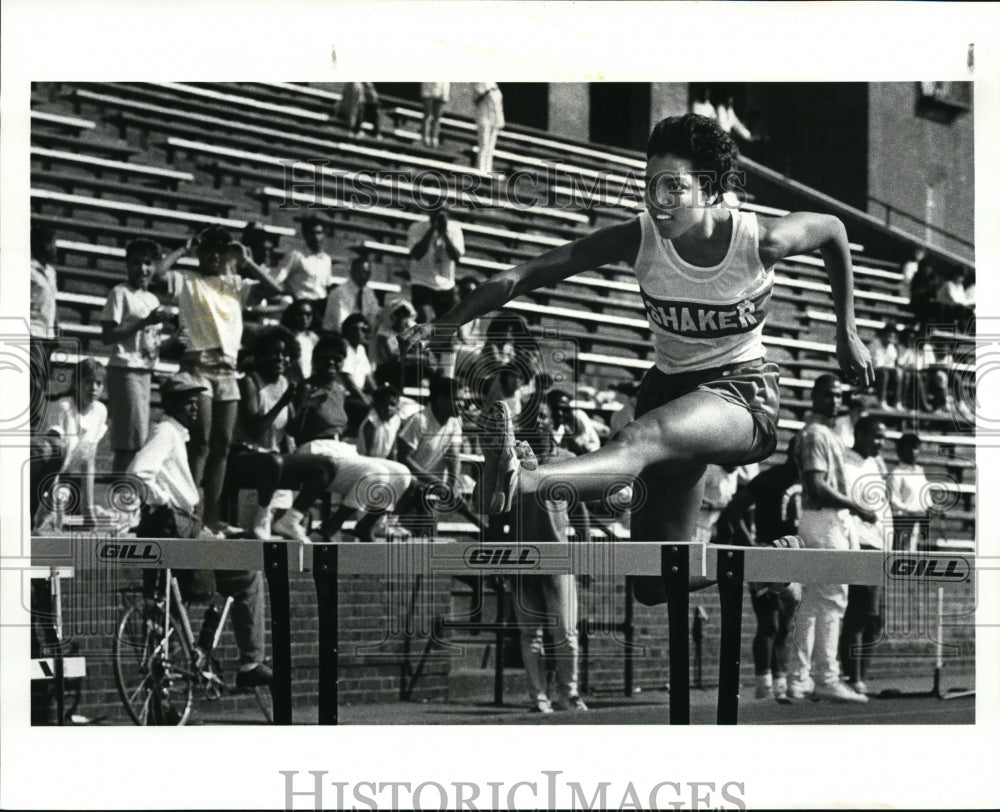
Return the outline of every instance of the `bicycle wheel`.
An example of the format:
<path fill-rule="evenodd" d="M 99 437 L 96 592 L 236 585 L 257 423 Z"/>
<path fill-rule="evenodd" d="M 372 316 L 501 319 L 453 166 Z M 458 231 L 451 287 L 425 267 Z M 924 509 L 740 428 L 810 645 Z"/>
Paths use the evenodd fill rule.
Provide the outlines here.
<path fill-rule="evenodd" d="M 163 606 L 148 604 L 144 606 L 134 605 L 128 607 L 121 619 L 113 644 L 113 667 L 118 692 L 129 716 L 136 725 L 184 725 L 192 711 L 195 680 L 191 671 L 191 657 L 190 648 L 178 626 L 172 624 L 169 644 L 164 644 Z"/>

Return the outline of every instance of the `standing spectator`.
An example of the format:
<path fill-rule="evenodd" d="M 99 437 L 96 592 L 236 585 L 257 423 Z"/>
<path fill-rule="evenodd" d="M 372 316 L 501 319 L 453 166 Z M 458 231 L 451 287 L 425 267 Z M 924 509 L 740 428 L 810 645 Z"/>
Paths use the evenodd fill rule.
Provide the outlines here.
<path fill-rule="evenodd" d="M 189 250 L 197 250 L 199 271 L 158 270 L 158 276 L 178 303 L 181 339 L 185 349 L 180 368 L 205 387 L 192 425 L 189 452 L 190 467 L 196 483 L 201 481 L 204 491 L 203 535 L 207 538 L 222 538 L 229 529 L 223 521 L 220 501 L 225 478 L 226 462 L 235 424 L 240 396 L 236 378 L 237 358 L 243 334 L 243 311 L 258 286 L 266 293 L 277 294 L 281 289 L 255 265 L 246 263 L 250 250 L 232 240 L 228 232 L 220 226 L 211 226 L 189 242 Z M 237 271 L 245 267 L 256 279 L 243 278 Z"/>
<path fill-rule="evenodd" d="M 372 127 L 372 136 L 381 141 L 379 107 L 379 96 L 372 82 L 350 82 L 345 84 L 341 100 L 337 109 L 338 116 L 348 127 L 350 136 L 357 139 L 363 135 L 362 127 L 364 122 L 370 123 Z"/>
<path fill-rule="evenodd" d="M 875 390 L 880 409 L 887 411 L 899 408 L 901 392 L 899 384 L 898 359 L 898 351 L 897 347 L 898 337 L 895 324 L 887 321 L 868 346 L 875 370 Z M 889 399 L 891 391 L 893 404 Z"/>
<path fill-rule="evenodd" d="M 299 349 L 293 335 L 281 326 L 270 328 L 258 336 L 252 349 L 253 366 L 240 381 L 239 413 L 234 438 L 229 457 L 226 492 L 232 505 L 241 487 L 251 487 L 257 492 L 257 507 L 252 525 L 254 538 L 267 539 L 272 536 L 271 505 L 273 496 L 279 488 L 299 491 L 291 507 L 273 525 L 273 534 L 308 543 L 303 523 L 310 506 L 326 491 L 336 475 L 336 466 L 329 458 L 309 453 L 292 454 L 294 444 L 286 429 L 305 393 L 304 388 L 294 384 L 284 375 Z"/>
<path fill-rule="evenodd" d="M 925 397 L 923 382 L 917 368 L 918 358 L 915 347 L 915 333 L 912 328 L 906 327 L 900 333 L 900 343 L 897 355 L 897 365 L 900 396 L 897 401 L 897 408 L 904 408 L 922 409 Z"/>
<path fill-rule="evenodd" d="M 914 249 L 912 257 L 904 263 L 900 269 L 902 276 L 898 295 L 904 298 L 909 298 L 911 294 L 911 286 L 919 268 L 926 256 L 926 250 L 922 247 L 918 247 Z"/>
<path fill-rule="evenodd" d="M 69 394 L 57 400 L 47 414 L 44 432 L 60 439 L 65 451 L 59 475 L 79 476 L 82 512 L 86 523 L 91 525 L 97 520 L 94 492 L 97 446 L 107 431 L 107 409 L 100 399 L 103 394 L 106 374 L 103 366 L 95 358 L 83 358 L 74 369 Z M 46 517 L 41 517 L 37 523 L 44 526 Z M 54 483 L 51 491 L 56 492 L 59 483 Z"/>
<path fill-rule="evenodd" d="M 340 285 L 332 290 L 327 298 L 322 325 L 323 332 L 343 332 L 344 319 L 353 314 L 359 314 L 373 324 L 380 314 L 380 307 L 375 294 L 368 285 L 372 275 L 371 263 L 367 257 L 357 256 L 352 260 L 348 278 Z"/>
<path fill-rule="evenodd" d="M 277 249 L 280 236 L 272 233 L 264 228 L 263 224 L 258 221 L 251 221 L 244 227 L 240 242 L 250 250 L 250 261 L 267 276 L 277 281 L 281 265 L 280 256 Z"/>
<path fill-rule="evenodd" d="M 890 502 L 893 513 L 893 526 L 895 533 L 894 549 L 912 552 L 917 551 L 921 543 L 929 541 L 929 520 L 928 505 L 925 501 L 928 485 L 924 469 L 917 461 L 921 446 L 920 438 L 914 433 L 903 433 L 897 441 L 896 446 L 899 462 L 890 472 L 888 480 Z"/>
<path fill-rule="evenodd" d="M 493 158 L 499 132 L 505 125 L 502 93 L 496 83 L 476 83 L 473 85 L 478 144 L 477 167 L 480 172 L 490 174 L 493 170 Z"/>
<path fill-rule="evenodd" d="M 422 128 L 422 142 L 425 147 L 438 148 L 440 144 L 440 135 L 441 115 L 444 107 L 449 100 L 450 92 L 450 83 L 446 82 L 421 83 L 421 94 L 424 110 L 424 116 Z"/>
<path fill-rule="evenodd" d="M 739 118 L 734 110 L 734 96 L 728 95 L 725 104 L 720 104 L 717 109 L 717 119 L 723 131 L 730 135 L 742 149 L 743 144 L 752 141 L 752 134 Z"/>
<path fill-rule="evenodd" d="M 56 332 L 57 294 L 56 272 L 53 264 L 56 254 L 55 235 L 48 226 L 33 224 L 30 232 L 31 269 L 29 326 L 30 346 L 30 404 L 32 421 L 37 424 L 43 417 L 48 397 L 50 354 L 55 345 Z"/>
<path fill-rule="evenodd" d="M 136 452 L 144 445 L 149 432 L 152 376 L 158 359 L 162 324 L 170 318 L 169 312 L 160 306 L 159 298 L 148 289 L 161 253 L 158 243 L 141 238 L 127 244 L 125 257 L 128 282 L 116 285 L 109 294 L 100 316 L 103 343 L 113 346 L 107 369 L 107 388 L 115 472 L 124 472 Z"/>
<path fill-rule="evenodd" d="M 951 348 L 943 339 L 934 341 L 923 341 L 918 352 L 918 371 L 924 372 L 924 383 L 927 396 L 925 408 L 931 411 L 950 412 L 952 407 L 952 401 L 949 389 L 949 373 L 953 360 Z"/>
<path fill-rule="evenodd" d="M 285 258 L 278 272 L 277 278 L 283 286 L 285 291 L 295 299 L 305 299 L 311 302 L 318 317 L 323 319 L 328 290 L 332 283 L 332 259 L 325 249 L 326 238 L 333 236 L 324 222 L 317 217 L 307 216 L 302 219 L 301 230 L 306 247 L 305 251 L 293 250 Z"/>
<path fill-rule="evenodd" d="M 423 323 L 446 314 L 456 304 L 455 279 L 455 268 L 465 251 L 462 228 L 450 219 L 448 204 L 442 201 L 441 207 L 432 212 L 427 220 L 414 223 L 409 229 L 407 241 L 410 252 L 411 298 L 416 311 L 418 323 Z"/>
<path fill-rule="evenodd" d="M 806 549 L 851 549 L 852 513 L 871 523 L 877 519 L 872 511 L 852 499 L 847 490 L 843 445 L 832 429 L 842 398 L 841 382 L 835 375 L 827 374 L 816 379 L 812 394 L 812 411 L 795 442 L 795 457 L 802 479 L 803 490 L 802 511 L 799 530 Z M 838 646 L 841 622 L 847 603 L 847 586 L 842 584 L 805 584 L 794 635 L 797 662 L 789 689 L 789 698 L 799 699 L 808 694 L 840 702 L 866 702 L 868 697 L 856 693 L 841 682 L 838 661 Z M 811 677 L 814 649 L 815 642 L 817 682 Z"/>
<path fill-rule="evenodd" d="M 706 85 L 700 91 L 691 104 L 691 113 L 713 119 L 717 119 L 717 112 L 715 106 L 712 102 L 712 92 L 711 87 Z"/>
<path fill-rule="evenodd" d="M 363 517 L 354 530 L 355 537 L 363 541 L 371 541 L 371 532 L 377 519 L 399 502 L 410 485 L 411 477 L 406 467 L 399 462 L 359 455 L 356 444 L 344 441 L 348 420 L 345 402 L 354 386 L 341 370 L 347 351 L 346 341 L 340 335 L 330 334 L 320 338 L 313 356 L 313 375 L 306 383 L 299 410 L 288 430 L 299 444 L 298 453 L 319 454 L 330 458 L 337 466 L 337 474 L 329 489 L 334 493 L 342 495 L 341 508 L 323 521 L 322 532 L 327 539 L 339 531 L 344 522 L 351 518 L 362 508 L 370 515 Z"/>
<path fill-rule="evenodd" d="M 145 445 L 137 452 L 128 470 L 145 485 L 145 494 L 136 535 L 141 538 L 192 538 L 197 536 L 200 522 L 196 514 L 198 504 L 198 490 L 189 465 L 185 446 L 190 437 L 189 431 L 196 421 L 200 402 L 207 388 L 191 375 L 181 373 L 163 382 L 160 389 L 165 417 L 153 428 Z M 264 663 L 265 635 L 264 589 L 259 572 L 220 571 L 215 574 L 219 592 L 233 597 L 232 615 L 233 629 L 240 662 L 236 683 L 239 689 L 271 684 L 272 670 Z M 192 574 L 175 571 L 179 581 Z"/>
<path fill-rule="evenodd" d="M 458 393 L 454 379 L 439 376 L 431 379 L 429 404 L 402 424 L 398 437 L 398 458 L 414 476 L 413 487 L 398 511 L 404 526 L 423 535 L 432 536 L 436 523 L 427 497 L 430 492 L 440 489 L 457 497 L 460 480 L 460 454 L 462 446 L 462 423 L 457 415 Z"/>
<path fill-rule="evenodd" d="M 798 469 L 794 460 L 794 439 L 784 463 L 774 466 L 754 477 L 744 488 L 740 488 L 723 513 L 723 527 L 727 528 L 730 543 L 741 545 L 767 546 L 786 536 L 793 536 L 798 533 L 801 508 L 801 487 Z M 802 584 L 790 583 L 778 585 L 751 584 L 750 595 L 757 622 L 753 651 L 757 699 L 772 696 L 779 702 L 788 702 L 788 685 L 789 643 L 794 633 L 794 620 L 802 595 Z M 752 523 L 748 522 L 752 507 Z"/>
<path fill-rule="evenodd" d="M 298 356 L 289 372 L 291 379 L 296 382 L 308 379 L 312 375 L 311 365 L 313 352 L 319 338 L 314 330 L 315 314 L 312 303 L 306 300 L 298 300 L 291 303 L 282 314 L 281 325 L 290 331 L 295 338 L 299 349 Z"/>
<path fill-rule="evenodd" d="M 358 453 L 363 456 L 395 460 L 397 455 L 397 440 L 402 421 L 399 414 L 400 393 L 391 385 L 381 385 L 374 391 L 372 398 L 372 409 L 366 417 L 358 434 L 357 445 Z"/>
<path fill-rule="evenodd" d="M 885 424 L 875 416 L 869 415 L 860 419 L 855 427 L 855 444 L 845 455 L 845 479 L 849 494 L 855 502 L 867 505 L 875 505 L 876 520 L 873 524 L 854 517 L 856 539 L 861 550 L 890 550 L 893 533 L 892 515 L 886 485 L 887 469 L 881 453 L 886 433 Z M 866 677 L 871 657 L 871 651 L 881 630 L 881 588 L 876 585 L 850 584 L 848 591 L 848 597 L 840 643 L 840 653 L 842 668 L 852 688 L 859 694 L 867 694 Z"/>
<path fill-rule="evenodd" d="M 913 313 L 917 323 L 921 327 L 926 327 L 935 317 L 937 313 L 936 301 L 940 280 L 934 261 L 926 256 L 919 261 L 917 269 L 911 280 L 909 294 L 909 308 Z"/>

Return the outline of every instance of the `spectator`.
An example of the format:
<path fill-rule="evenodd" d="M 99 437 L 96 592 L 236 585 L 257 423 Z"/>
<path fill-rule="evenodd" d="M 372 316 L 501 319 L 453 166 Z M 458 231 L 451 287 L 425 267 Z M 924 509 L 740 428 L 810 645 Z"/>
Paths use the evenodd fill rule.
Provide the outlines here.
<path fill-rule="evenodd" d="M 713 119 L 717 119 L 717 112 L 715 106 L 712 102 L 712 92 L 711 87 L 706 85 L 700 91 L 691 104 L 691 112 L 698 115 Z"/>
<path fill-rule="evenodd" d="M 918 352 L 917 370 L 924 372 L 924 380 L 927 396 L 925 406 L 927 410 L 949 413 L 952 407 L 952 401 L 949 389 L 949 371 L 953 362 L 951 348 L 945 341 L 923 341 Z"/>
<path fill-rule="evenodd" d="M 918 550 L 921 544 L 929 541 L 929 505 L 926 500 L 928 484 L 924 469 L 917 461 L 922 446 L 918 435 L 904 432 L 897 441 L 896 446 L 899 462 L 890 472 L 888 480 L 890 504 L 892 509 L 895 538 L 893 549 L 914 552 Z"/>
<path fill-rule="evenodd" d="M 573 408 L 568 393 L 558 389 L 552 389 L 545 395 L 553 423 L 553 436 L 556 444 L 576 455 L 587 453 L 600 448 L 600 439 L 589 418 L 582 409 Z"/>
<path fill-rule="evenodd" d="M 918 264 L 917 270 L 911 279 L 909 295 L 910 299 L 909 306 L 919 326 L 925 327 L 935 318 L 937 311 L 936 304 L 937 292 L 940 285 L 940 279 L 934 261 L 930 258 L 925 256 Z"/>
<path fill-rule="evenodd" d="M 262 223 L 258 221 L 251 221 L 244 227 L 241 237 L 240 242 L 250 250 L 250 261 L 259 269 L 274 280 L 278 279 L 279 270 L 281 266 L 280 256 L 277 251 L 279 236 L 265 229 Z"/>
<path fill-rule="evenodd" d="M 192 538 L 197 536 L 200 522 L 197 516 L 198 490 L 189 465 L 185 445 L 189 439 L 189 432 L 196 420 L 200 402 L 207 389 L 200 381 L 184 372 L 163 382 L 160 387 L 164 416 L 151 432 L 146 444 L 137 452 L 128 470 L 145 485 L 145 494 L 136 535 L 141 538 Z M 264 663 L 265 635 L 264 589 L 259 572 L 221 571 L 215 574 L 219 592 L 234 598 L 231 617 L 240 663 L 236 679 L 237 688 L 250 688 L 271 683 L 271 669 Z M 191 573 L 175 571 L 179 582 L 191 577 Z"/>
<path fill-rule="evenodd" d="M 281 318 L 281 325 L 290 331 L 295 338 L 298 348 L 297 358 L 288 372 L 291 379 L 296 382 L 308 379 L 312 375 L 311 364 L 313 351 L 319 338 L 313 328 L 315 321 L 315 313 L 311 302 L 307 300 L 295 300 L 287 307 Z"/>
<path fill-rule="evenodd" d="M 372 397 L 373 408 L 366 417 L 358 434 L 357 447 L 359 455 L 384 459 L 395 460 L 397 455 L 396 447 L 398 434 L 402 423 L 399 413 L 400 394 L 393 386 L 382 385 L 375 390 Z"/>
<path fill-rule="evenodd" d="M 720 104 L 717 109 L 717 119 L 721 128 L 734 139 L 741 149 L 745 143 L 750 142 L 753 136 L 750 131 L 739 118 L 734 109 L 734 96 L 728 95 L 725 104 Z"/>
<path fill-rule="evenodd" d="M 902 277 L 900 284 L 899 295 L 904 298 L 909 298 L 911 295 L 911 286 L 914 278 L 921 264 L 926 259 L 926 250 L 922 247 L 918 247 L 914 249 L 913 256 L 902 265 L 901 270 Z"/>
<path fill-rule="evenodd" d="M 347 354 L 342 366 L 342 374 L 353 383 L 354 388 L 346 404 L 350 419 L 348 434 L 351 437 L 370 407 L 368 396 L 376 387 L 373 378 L 373 367 L 368 357 L 366 348 L 370 340 L 370 332 L 368 322 L 359 314 L 351 314 L 344 322 L 343 337 L 347 344 Z"/>
<path fill-rule="evenodd" d="M 171 271 L 168 266 L 157 272 L 157 279 L 178 302 L 181 339 L 186 349 L 180 367 L 204 386 L 197 412 L 193 420 L 189 448 L 190 467 L 195 481 L 203 484 L 203 537 L 219 539 L 228 531 L 239 532 L 239 528 L 230 528 L 222 521 L 220 500 L 225 479 L 226 462 L 235 424 L 240 396 L 236 378 L 237 359 L 243 332 L 243 311 L 259 286 L 265 293 L 277 294 L 281 289 L 255 265 L 248 264 L 249 250 L 233 240 L 223 227 L 211 226 L 189 242 L 187 249 L 197 251 L 199 271 Z M 237 271 L 245 267 L 256 279 L 244 279 Z"/>
<path fill-rule="evenodd" d="M 442 203 L 441 207 L 431 213 L 427 220 L 414 223 L 409 229 L 407 241 L 410 252 L 411 298 L 416 311 L 418 324 L 441 316 L 452 308 L 456 302 L 455 283 L 455 269 L 465 250 L 462 228 L 450 219 L 447 203 Z"/>
<path fill-rule="evenodd" d="M 896 363 L 899 385 L 900 396 L 897 402 L 897 408 L 909 408 L 918 409 L 923 408 L 924 394 L 924 386 L 917 369 L 917 355 L 915 347 L 915 333 L 912 328 L 906 327 L 900 333 L 900 342 Z"/>
<path fill-rule="evenodd" d="M 767 546 L 786 536 L 793 536 L 798 533 L 801 508 L 801 487 L 798 469 L 794 459 L 794 439 L 784 463 L 774 466 L 752 478 L 746 487 L 739 489 L 724 511 L 720 527 L 729 543 L 750 546 Z M 794 620 L 802 595 L 802 584 L 794 583 L 773 585 L 757 583 L 750 585 L 750 596 L 757 622 L 753 651 L 757 699 L 773 696 L 780 703 L 788 702 L 788 685 L 789 643 L 794 634 Z"/>
<path fill-rule="evenodd" d="M 337 110 L 338 117 L 348 126 L 350 136 L 357 139 L 363 135 L 362 127 L 364 122 L 370 123 L 372 128 L 372 136 L 381 141 L 379 107 L 379 96 L 372 82 L 349 82 L 344 85 L 342 97 Z"/>
<path fill-rule="evenodd" d="M 93 358 L 83 358 L 74 369 L 69 394 L 56 401 L 48 412 L 43 432 L 59 439 L 64 450 L 59 477 L 67 475 L 80 478 L 80 502 L 85 523 L 92 524 L 97 520 L 94 492 L 97 446 L 107 431 L 107 409 L 100 399 L 103 394 L 106 374 L 103 366 Z M 41 516 L 37 523 L 40 527 L 47 524 L 47 516 Z M 61 508 L 57 520 L 57 528 L 61 529 Z M 52 492 L 57 493 L 58 482 L 53 482 Z"/>
<path fill-rule="evenodd" d="M 341 530 L 343 524 L 361 509 L 369 511 L 354 528 L 354 536 L 362 541 L 372 541 L 371 533 L 377 520 L 399 501 L 410 485 L 411 477 L 406 467 L 398 462 L 359 455 L 356 444 L 345 442 L 344 436 L 348 421 L 345 403 L 354 386 L 341 370 L 348 346 L 342 336 L 331 334 L 320 338 L 314 352 L 312 375 L 303 391 L 300 408 L 288 430 L 300 445 L 297 453 L 318 454 L 328 457 L 336 465 L 337 473 L 330 487 L 331 492 L 343 496 L 340 508 L 324 520 L 321 533 L 328 539 Z"/>
<path fill-rule="evenodd" d="M 362 314 L 371 324 L 378 318 L 380 311 L 379 303 L 374 293 L 368 285 L 372 275 L 372 267 L 367 257 L 357 256 L 352 260 L 348 279 L 331 291 L 327 299 L 322 325 L 323 332 L 343 332 L 344 320 L 352 314 Z"/>
<path fill-rule="evenodd" d="M 377 320 L 377 326 L 374 338 L 372 342 L 372 364 L 376 367 L 390 360 L 400 360 L 400 347 L 398 335 L 416 323 L 416 312 L 411 303 L 403 299 L 393 299 L 382 308 Z"/>
<path fill-rule="evenodd" d="M 840 379 L 829 373 L 816 379 L 812 394 L 813 409 L 795 442 L 795 458 L 802 478 L 803 496 L 799 530 L 804 546 L 809 549 L 850 549 L 853 524 L 851 513 L 872 524 L 876 518 L 872 511 L 853 500 L 847 490 L 843 445 L 832 429 L 842 398 Z M 797 662 L 789 688 L 789 699 L 800 699 L 809 694 L 839 702 L 865 702 L 868 698 L 853 691 L 841 682 L 838 664 L 838 645 L 841 623 L 847 603 L 847 586 L 842 584 L 805 584 L 794 635 Z M 817 682 L 811 677 L 815 642 Z"/>
<path fill-rule="evenodd" d="M 948 269 L 937 290 L 937 300 L 940 317 L 944 322 L 954 325 L 956 330 L 965 330 L 967 324 L 974 315 L 974 310 L 970 305 L 966 295 L 965 282 L 966 273 L 962 267 L 957 265 Z"/>
<path fill-rule="evenodd" d="M 113 345 L 107 369 L 107 384 L 114 471 L 124 472 L 137 451 L 144 445 L 149 432 L 152 376 L 158 359 L 162 324 L 171 318 L 169 312 L 161 306 L 158 297 L 148 289 L 162 251 L 157 243 L 143 238 L 127 244 L 125 257 L 128 282 L 112 287 L 99 318 L 102 326 L 102 340 L 105 345 Z"/>
<path fill-rule="evenodd" d="M 421 96 L 423 101 L 424 115 L 422 130 L 422 142 L 425 147 L 436 148 L 440 147 L 440 133 L 441 115 L 444 107 L 449 100 L 450 90 L 450 83 L 446 82 L 421 83 Z"/>
<path fill-rule="evenodd" d="M 885 424 L 875 416 L 870 415 L 860 419 L 855 427 L 855 444 L 845 455 L 845 480 L 849 494 L 857 504 L 872 505 L 877 518 L 873 524 L 854 516 L 855 534 L 861 550 L 890 550 L 893 534 L 892 517 L 886 485 L 887 469 L 881 454 L 886 432 Z M 866 678 L 871 657 L 871 651 L 881 630 L 881 588 L 876 585 L 850 584 L 848 591 L 848 599 L 840 641 L 840 653 L 842 668 L 851 687 L 860 695 L 867 694 Z"/>
<path fill-rule="evenodd" d="M 305 299 L 310 301 L 318 318 L 322 319 L 329 289 L 332 283 L 332 259 L 325 249 L 326 239 L 333 236 L 324 222 L 317 217 L 307 216 L 301 220 L 301 231 L 306 247 L 306 251 L 294 250 L 287 255 L 278 271 L 277 278 L 287 293 L 295 299 Z"/>
<path fill-rule="evenodd" d="M 697 521 L 695 541 L 706 544 L 712 542 L 714 538 L 716 525 L 722 513 L 737 491 L 739 473 L 736 466 L 708 465 L 705 474 L 701 506 Z"/>
<path fill-rule="evenodd" d="M 525 394 L 523 390 L 526 383 L 522 370 L 516 364 L 506 364 L 497 371 L 495 379 L 495 386 L 491 388 L 486 398 L 486 402 L 493 402 L 500 400 L 508 405 L 513 420 L 517 421 L 522 411 L 522 402 Z"/>
<path fill-rule="evenodd" d="M 458 415 L 458 390 L 454 379 L 439 376 L 431 378 L 429 404 L 402 424 L 398 437 L 398 458 L 410 471 L 414 477 L 413 487 L 398 511 L 404 526 L 423 535 L 432 536 L 436 525 L 428 497 L 433 492 L 441 490 L 457 497 L 460 480 L 460 454 L 462 446 L 462 425 Z"/>
<path fill-rule="evenodd" d="M 56 334 L 57 294 L 56 271 L 52 264 L 55 260 L 56 249 L 54 232 L 48 226 L 33 224 L 30 232 L 31 271 L 29 325 L 30 347 L 30 402 L 32 428 L 36 427 L 44 418 L 48 397 L 50 354 L 55 345 Z"/>
<path fill-rule="evenodd" d="M 502 94 L 497 83 L 481 83 L 473 84 L 478 146 L 477 167 L 480 172 L 490 174 L 493 170 L 493 159 L 499 132 L 505 125 Z"/>
<path fill-rule="evenodd" d="M 899 384 L 897 336 L 896 326 L 890 322 L 886 322 L 868 346 L 875 370 L 875 390 L 880 409 L 887 411 L 899 409 L 901 392 Z M 891 391 L 893 404 L 889 399 Z"/>

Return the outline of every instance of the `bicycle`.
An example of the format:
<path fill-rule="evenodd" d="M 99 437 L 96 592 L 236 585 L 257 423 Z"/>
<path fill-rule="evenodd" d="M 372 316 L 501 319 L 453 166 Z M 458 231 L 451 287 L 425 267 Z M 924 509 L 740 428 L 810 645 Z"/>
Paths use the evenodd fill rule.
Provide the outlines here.
<path fill-rule="evenodd" d="M 202 635 L 196 639 L 177 579 L 168 568 L 163 579 L 158 577 L 153 597 L 124 598 L 127 605 L 119 623 L 113 643 L 113 669 L 118 693 L 131 720 L 137 725 L 185 725 L 192 712 L 196 687 L 202 691 L 205 700 L 216 701 L 231 690 L 224 680 L 221 664 L 214 655 L 233 601 L 233 597 L 227 597 L 214 631 L 203 622 Z M 259 686 L 251 689 L 266 720 L 274 721 L 269 686 Z M 201 639 L 207 631 L 213 633 L 210 640 Z"/>

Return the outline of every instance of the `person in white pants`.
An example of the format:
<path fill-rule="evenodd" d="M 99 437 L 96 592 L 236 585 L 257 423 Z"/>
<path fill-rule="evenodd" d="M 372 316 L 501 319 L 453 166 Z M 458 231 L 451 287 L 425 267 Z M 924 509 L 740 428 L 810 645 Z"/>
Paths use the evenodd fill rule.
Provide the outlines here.
<path fill-rule="evenodd" d="M 493 158 L 499 132 L 505 125 L 502 93 L 496 83 L 474 83 L 475 114 L 478 136 L 478 155 L 477 168 L 483 173 L 492 173 Z"/>
<path fill-rule="evenodd" d="M 843 399 L 841 383 L 835 375 L 827 374 L 815 380 L 812 396 L 813 411 L 795 442 L 795 459 L 801 473 L 803 493 L 799 533 L 807 549 L 851 550 L 852 544 L 853 513 L 866 522 L 874 522 L 876 517 L 872 511 L 852 500 L 847 489 L 844 458 L 845 449 L 833 427 Z M 866 703 L 867 697 L 852 690 L 839 680 L 838 649 L 841 623 L 847 606 L 848 589 L 846 584 L 805 584 L 796 622 L 794 642 L 796 659 L 788 694 L 790 699 L 802 699 L 808 694 L 838 702 Z"/>

